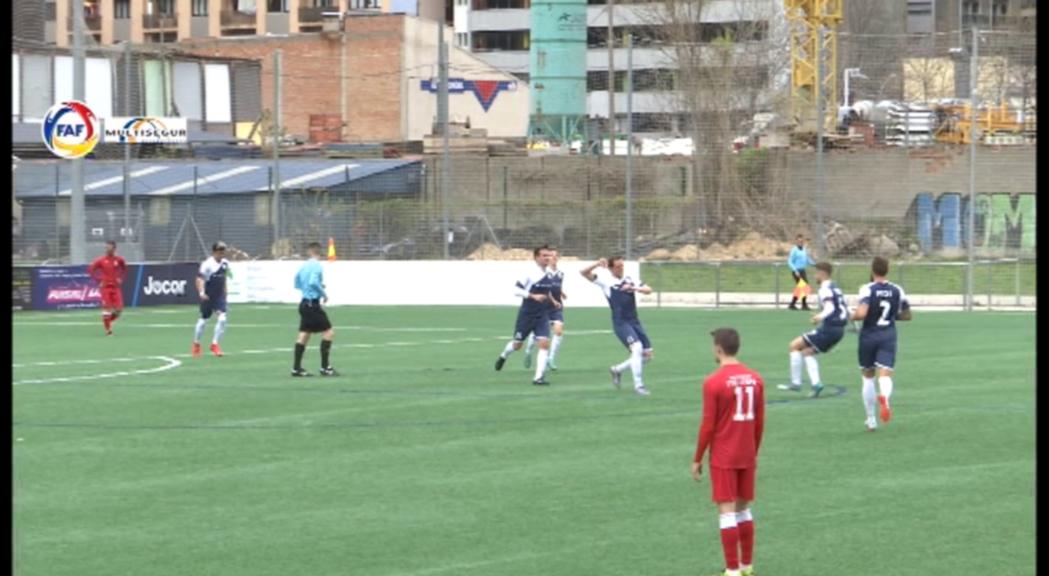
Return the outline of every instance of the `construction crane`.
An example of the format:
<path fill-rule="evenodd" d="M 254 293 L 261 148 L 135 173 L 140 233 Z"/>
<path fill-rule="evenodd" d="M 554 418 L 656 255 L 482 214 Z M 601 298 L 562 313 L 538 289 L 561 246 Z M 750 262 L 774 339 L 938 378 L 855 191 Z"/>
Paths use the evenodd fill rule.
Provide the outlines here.
<path fill-rule="evenodd" d="M 843 17 L 843 0 L 784 0 L 786 15 L 790 29 L 791 65 L 791 99 L 792 113 L 799 132 L 816 132 L 817 104 L 820 97 L 824 100 L 824 127 L 832 132 L 837 110 L 837 28 Z M 821 62 L 823 66 L 822 82 L 818 82 L 818 72 Z"/>

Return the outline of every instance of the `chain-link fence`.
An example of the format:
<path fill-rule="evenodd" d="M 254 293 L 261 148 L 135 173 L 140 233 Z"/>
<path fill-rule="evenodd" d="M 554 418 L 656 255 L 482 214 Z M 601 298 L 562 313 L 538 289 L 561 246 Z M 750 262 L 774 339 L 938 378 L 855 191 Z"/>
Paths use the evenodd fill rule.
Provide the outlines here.
<path fill-rule="evenodd" d="M 773 18 L 730 26 L 673 27 L 671 22 L 635 22 L 623 29 L 633 40 L 637 70 L 614 69 L 616 98 L 627 92 L 644 107 L 629 111 L 613 97 L 617 125 L 595 116 L 575 153 L 527 153 L 523 147 L 469 148 L 469 118 L 450 117 L 447 129 L 457 134 L 447 167 L 440 153 L 441 124 L 431 114 L 423 154 L 393 153 L 383 143 L 395 142 L 425 115 L 412 110 L 413 98 L 388 112 L 401 129 L 366 142 L 367 119 L 350 97 L 377 83 L 402 82 L 410 88 L 435 76 L 437 62 L 405 62 L 400 68 L 357 70 L 336 53 L 286 60 L 278 79 L 270 55 L 251 54 L 237 61 L 194 56 L 185 48 L 91 46 L 87 58 L 108 60 L 112 114 L 185 116 L 197 132 L 256 142 L 256 146 L 202 151 L 200 146 L 138 147 L 130 160 L 121 162 L 125 147 L 100 147 L 88 164 L 86 240 L 125 235 L 145 260 L 196 259 L 213 240 L 224 239 L 244 258 L 294 257 L 308 241 L 334 239 L 340 259 L 442 259 L 446 240 L 449 258 L 512 258 L 539 243 L 557 244 L 567 258 L 589 258 L 626 253 L 649 262 L 783 262 L 797 233 L 807 236 L 817 258 L 854 261 L 876 254 L 907 262 L 1010 258 L 1024 260 L 1035 257 L 1036 50 L 1033 33 L 997 32 L 906 35 L 836 34 L 836 57 L 819 74 L 836 78 L 836 90 L 816 92 L 815 106 L 829 118 L 818 136 L 796 119 L 788 22 Z M 63 163 L 41 165 L 25 157 L 13 175 L 16 194 L 15 259 L 63 261 L 68 258 L 68 184 Z M 20 60 L 17 122 L 37 117 L 60 95 L 61 55 L 38 54 L 28 45 L 15 49 Z M 350 118 L 349 124 L 326 125 L 296 104 L 312 84 L 320 94 L 331 92 L 330 116 Z M 285 147 L 275 160 L 271 143 L 279 125 L 284 140 L 337 140 L 322 157 L 303 157 L 302 147 Z M 208 66 L 227 65 L 226 113 L 219 116 Z M 609 88 L 610 73 L 589 72 L 590 92 Z M 451 62 L 449 76 L 467 76 L 482 65 Z M 122 186 L 127 172 L 129 202 L 113 190 Z M 614 152 L 604 139 L 614 130 L 619 140 Z M 274 93 L 281 93 L 280 116 L 273 117 Z M 591 49 L 607 46 L 594 34 Z M 1017 267 L 1027 287 L 1028 266 Z M 33 71 L 51 69 L 48 79 Z M 955 293 L 952 279 L 943 293 Z"/>

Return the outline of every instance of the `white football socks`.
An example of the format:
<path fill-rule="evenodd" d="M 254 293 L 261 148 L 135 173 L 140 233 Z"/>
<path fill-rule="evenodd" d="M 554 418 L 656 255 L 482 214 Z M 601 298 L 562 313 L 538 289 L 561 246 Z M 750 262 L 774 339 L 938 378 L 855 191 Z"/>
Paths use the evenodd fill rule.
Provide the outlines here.
<path fill-rule="evenodd" d="M 635 389 L 643 386 L 642 376 L 643 356 L 642 344 L 636 342 L 630 347 L 631 355 L 629 360 L 629 364 L 633 377 Z"/>
<path fill-rule="evenodd" d="M 800 351 L 790 351 L 791 386 L 800 387 L 802 382 L 802 355 Z"/>
<path fill-rule="evenodd" d="M 868 420 L 875 418 L 876 396 L 877 397 L 874 378 L 862 377 L 863 387 L 862 394 Z"/>
<path fill-rule="evenodd" d="M 804 358 L 811 385 L 815 387 L 821 384 L 818 362 L 815 356 L 805 356 Z"/>
<path fill-rule="evenodd" d="M 541 380 L 545 372 L 549 350 L 545 348 L 540 347 L 537 354 L 535 376 L 534 380 Z"/>
<path fill-rule="evenodd" d="M 505 359 L 511 355 L 514 351 L 514 341 L 512 340 L 507 343 L 503 351 L 500 355 L 500 357 Z"/>
<path fill-rule="evenodd" d="M 879 394 L 885 397 L 887 401 L 892 394 L 893 390 L 893 381 L 891 377 L 885 376 L 878 377 Z"/>
<path fill-rule="evenodd" d="M 213 340 L 213 344 L 217 345 L 225 331 L 227 321 L 227 317 L 225 313 L 220 313 L 218 317 L 214 331 Z"/>
<path fill-rule="evenodd" d="M 527 355 L 531 354 L 535 344 L 535 339 L 534 334 L 530 334 L 527 340 L 525 345 L 525 349 L 524 353 Z"/>
<path fill-rule="evenodd" d="M 207 321 L 201 317 L 197 322 L 195 329 L 194 342 L 199 344 L 203 336 L 206 327 Z"/>
<path fill-rule="evenodd" d="M 563 335 L 553 335 L 552 340 L 549 356 L 549 361 L 554 362 L 559 348 L 561 344 L 563 339 Z"/>

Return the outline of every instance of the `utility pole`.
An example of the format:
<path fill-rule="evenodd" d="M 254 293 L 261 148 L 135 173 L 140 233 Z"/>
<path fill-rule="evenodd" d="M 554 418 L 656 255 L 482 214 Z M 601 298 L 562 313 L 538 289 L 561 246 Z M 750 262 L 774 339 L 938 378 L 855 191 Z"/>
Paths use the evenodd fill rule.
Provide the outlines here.
<path fill-rule="evenodd" d="M 72 179 L 70 209 L 70 264 L 83 264 L 87 262 L 86 245 L 84 171 L 84 158 L 77 158 L 72 161 Z M 72 0 L 73 34 L 73 99 L 83 103 L 85 97 L 84 13 L 83 0 Z"/>
<path fill-rule="evenodd" d="M 816 153 L 817 189 L 816 207 L 817 219 L 817 232 L 819 239 L 820 253 L 826 257 L 826 251 L 822 204 L 824 199 L 825 178 L 824 169 L 824 133 L 826 121 L 825 104 L 826 96 L 823 89 L 823 82 L 825 76 L 823 50 L 825 35 L 825 30 L 821 25 L 818 32 L 818 52 L 816 76 L 816 85 L 817 115 L 816 124 L 817 132 Z"/>
<path fill-rule="evenodd" d="M 974 247 L 976 200 L 976 154 L 978 102 L 977 94 L 978 88 L 978 78 L 979 32 L 977 26 L 972 26 L 972 47 L 970 55 L 970 149 L 969 184 L 968 240 L 968 254 L 966 310 L 970 312 L 973 308 L 974 288 Z"/>
<path fill-rule="evenodd" d="M 124 147 L 123 180 L 124 212 L 124 231 L 121 240 L 129 243 L 131 237 L 130 210 L 130 145 L 125 140 Z M 124 43 L 124 84 L 125 88 L 124 99 L 124 114 L 128 117 L 132 117 L 131 104 L 131 60 L 132 54 L 130 41 Z"/>
<path fill-rule="evenodd" d="M 442 232 L 443 256 L 445 260 L 449 259 L 449 248 L 451 232 L 449 226 L 449 118 L 449 112 L 448 85 L 449 81 L 448 66 L 448 51 L 444 36 L 444 22 L 439 22 L 438 27 L 439 86 L 438 95 L 438 121 L 442 134 L 441 198 L 442 210 Z"/>
<path fill-rule="evenodd" d="M 607 37 L 608 59 L 608 127 L 610 142 L 610 155 L 615 155 L 615 138 L 616 132 L 615 109 L 615 80 L 614 51 L 615 45 L 614 22 L 614 14 L 615 0 L 608 0 L 607 8 L 608 18 Z"/>
<path fill-rule="evenodd" d="M 282 131 L 282 49 L 276 49 L 273 56 L 274 78 L 274 115 L 272 140 L 273 150 L 273 227 L 274 249 L 281 238 L 280 218 L 281 208 L 280 196 L 281 192 L 280 158 L 279 153 Z"/>
<path fill-rule="evenodd" d="M 633 170 L 632 161 L 632 142 L 633 132 L 632 128 L 633 80 L 633 46 L 632 33 L 627 32 L 625 39 L 627 50 L 627 74 L 626 78 L 627 102 L 626 120 L 627 124 L 627 147 L 625 191 L 626 199 L 626 220 L 625 239 L 626 245 L 625 256 L 627 260 L 632 259 L 633 230 L 632 213 L 632 199 Z"/>

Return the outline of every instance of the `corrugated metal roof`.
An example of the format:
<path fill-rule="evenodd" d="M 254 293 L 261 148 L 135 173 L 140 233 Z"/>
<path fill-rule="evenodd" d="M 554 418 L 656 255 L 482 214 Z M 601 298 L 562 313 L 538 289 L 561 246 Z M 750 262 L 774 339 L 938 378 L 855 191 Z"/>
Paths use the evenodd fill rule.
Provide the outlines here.
<path fill-rule="evenodd" d="M 267 160 L 229 160 L 201 162 L 136 162 L 131 165 L 131 194 L 137 196 L 203 195 L 247 193 L 269 189 L 270 183 L 272 162 Z M 328 188 L 370 177 L 418 162 L 417 160 L 294 160 L 281 160 L 280 169 L 282 188 L 288 190 L 307 188 Z M 57 194 L 68 198 L 71 186 L 71 164 L 67 162 L 39 162 L 21 161 L 14 175 L 16 198 L 53 197 Z M 84 163 L 85 179 L 85 193 L 89 196 L 118 196 L 123 194 L 123 164 L 119 162 L 90 161 Z M 194 186 L 194 171 L 196 167 L 196 186 Z"/>

